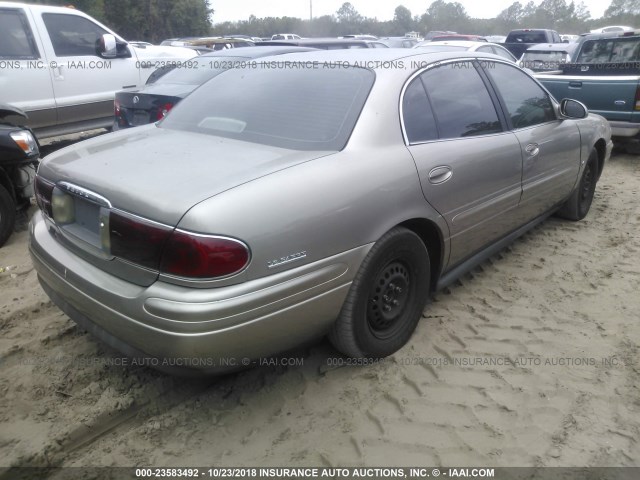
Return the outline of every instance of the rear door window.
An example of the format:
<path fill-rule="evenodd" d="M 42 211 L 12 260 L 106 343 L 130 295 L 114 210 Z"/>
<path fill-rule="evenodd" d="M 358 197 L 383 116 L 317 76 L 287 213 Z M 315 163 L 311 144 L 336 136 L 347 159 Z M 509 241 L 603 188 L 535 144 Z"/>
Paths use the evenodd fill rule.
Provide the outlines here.
<path fill-rule="evenodd" d="M 492 100 L 483 81 L 471 61 L 465 61 L 448 64 L 428 70 L 421 75 L 431 104 L 441 138 L 456 138 L 491 134 L 503 131 L 502 127 Z"/>
<path fill-rule="evenodd" d="M 438 138 L 438 134 L 434 116 L 427 96 L 421 78 L 418 77 L 411 81 L 404 94 L 402 106 L 402 113 L 404 126 L 407 139 L 410 145 L 430 141 Z"/>

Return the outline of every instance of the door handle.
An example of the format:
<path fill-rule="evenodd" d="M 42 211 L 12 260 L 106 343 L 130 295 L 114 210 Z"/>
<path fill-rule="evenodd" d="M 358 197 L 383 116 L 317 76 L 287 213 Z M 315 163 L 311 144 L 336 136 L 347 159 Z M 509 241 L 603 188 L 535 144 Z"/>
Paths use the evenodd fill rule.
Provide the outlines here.
<path fill-rule="evenodd" d="M 569 88 L 581 88 L 582 86 L 582 82 L 580 81 L 570 81 L 569 84 Z"/>
<path fill-rule="evenodd" d="M 538 144 L 532 143 L 534 144 L 528 144 L 525 148 L 526 153 L 531 157 L 533 157 L 539 154 L 539 148 Z"/>
<path fill-rule="evenodd" d="M 51 67 L 53 71 L 54 77 L 57 80 L 64 80 L 64 78 L 63 69 L 61 65 L 57 64 L 57 65 Z"/>
<path fill-rule="evenodd" d="M 440 184 L 445 182 L 451 178 L 453 174 L 452 169 L 447 166 L 439 166 L 434 168 L 429 172 L 428 177 L 430 183 L 435 184 Z"/>

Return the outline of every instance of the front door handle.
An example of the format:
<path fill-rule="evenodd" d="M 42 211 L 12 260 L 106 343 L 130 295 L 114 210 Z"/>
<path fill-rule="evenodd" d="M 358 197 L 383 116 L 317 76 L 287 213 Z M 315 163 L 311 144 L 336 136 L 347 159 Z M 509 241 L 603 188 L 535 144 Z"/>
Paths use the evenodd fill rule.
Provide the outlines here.
<path fill-rule="evenodd" d="M 528 144 L 525 148 L 526 153 L 531 157 L 533 157 L 539 154 L 539 145 L 534 143 L 530 144 Z"/>
<path fill-rule="evenodd" d="M 435 184 L 440 184 L 445 182 L 451 178 L 453 174 L 452 169 L 448 166 L 439 166 L 434 168 L 429 172 L 428 177 L 430 183 Z"/>

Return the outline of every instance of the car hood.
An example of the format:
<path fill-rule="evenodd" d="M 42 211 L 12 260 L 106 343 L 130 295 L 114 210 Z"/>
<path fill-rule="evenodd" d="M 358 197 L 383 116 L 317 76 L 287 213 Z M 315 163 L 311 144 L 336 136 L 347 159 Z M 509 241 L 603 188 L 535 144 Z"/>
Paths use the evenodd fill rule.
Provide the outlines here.
<path fill-rule="evenodd" d="M 297 151 L 239 141 L 205 134 L 172 130 L 151 125 L 105 135 L 81 142 L 47 156 L 40 165 L 38 174 L 52 182 L 65 181 L 90 190 L 105 197 L 116 208 L 165 224 L 175 226 L 186 212 L 199 202 L 240 185 L 289 167 L 334 153 L 315 151 Z"/>
<path fill-rule="evenodd" d="M 189 48 L 170 46 L 158 46 L 154 45 L 146 46 L 139 46 L 129 45 L 129 48 L 135 53 L 136 57 L 140 60 L 148 61 L 156 59 L 160 59 L 164 60 L 171 58 L 190 59 L 197 55 L 197 52 Z"/>

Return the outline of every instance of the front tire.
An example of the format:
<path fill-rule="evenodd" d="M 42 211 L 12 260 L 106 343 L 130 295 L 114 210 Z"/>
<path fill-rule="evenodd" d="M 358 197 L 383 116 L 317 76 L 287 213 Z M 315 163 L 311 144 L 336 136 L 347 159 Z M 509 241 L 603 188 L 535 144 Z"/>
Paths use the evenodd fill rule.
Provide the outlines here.
<path fill-rule="evenodd" d="M 13 231 L 15 223 L 16 213 L 16 204 L 11 195 L 4 186 L 0 185 L 0 247 L 2 247 Z"/>
<path fill-rule="evenodd" d="M 563 218 L 574 221 L 582 220 L 588 213 L 593 200 L 598 176 L 598 155 L 596 150 L 592 150 L 586 164 L 581 178 L 579 183 L 565 204 L 558 210 L 557 215 Z"/>
<path fill-rule="evenodd" d="M 430 282 L 430 265 L 428 251 L 419 237 L 411 231 L 401 227 L 396 227 L 385 234 L 372 248 L 364 260 L 353 282 L 339 316 L 329 334 L 329 339 L 336 349 L 349 357 L 358 358 L 381 358 L 392 354 L 406 344 L 414 331 L 421 316 L 429 292 Z"/>

